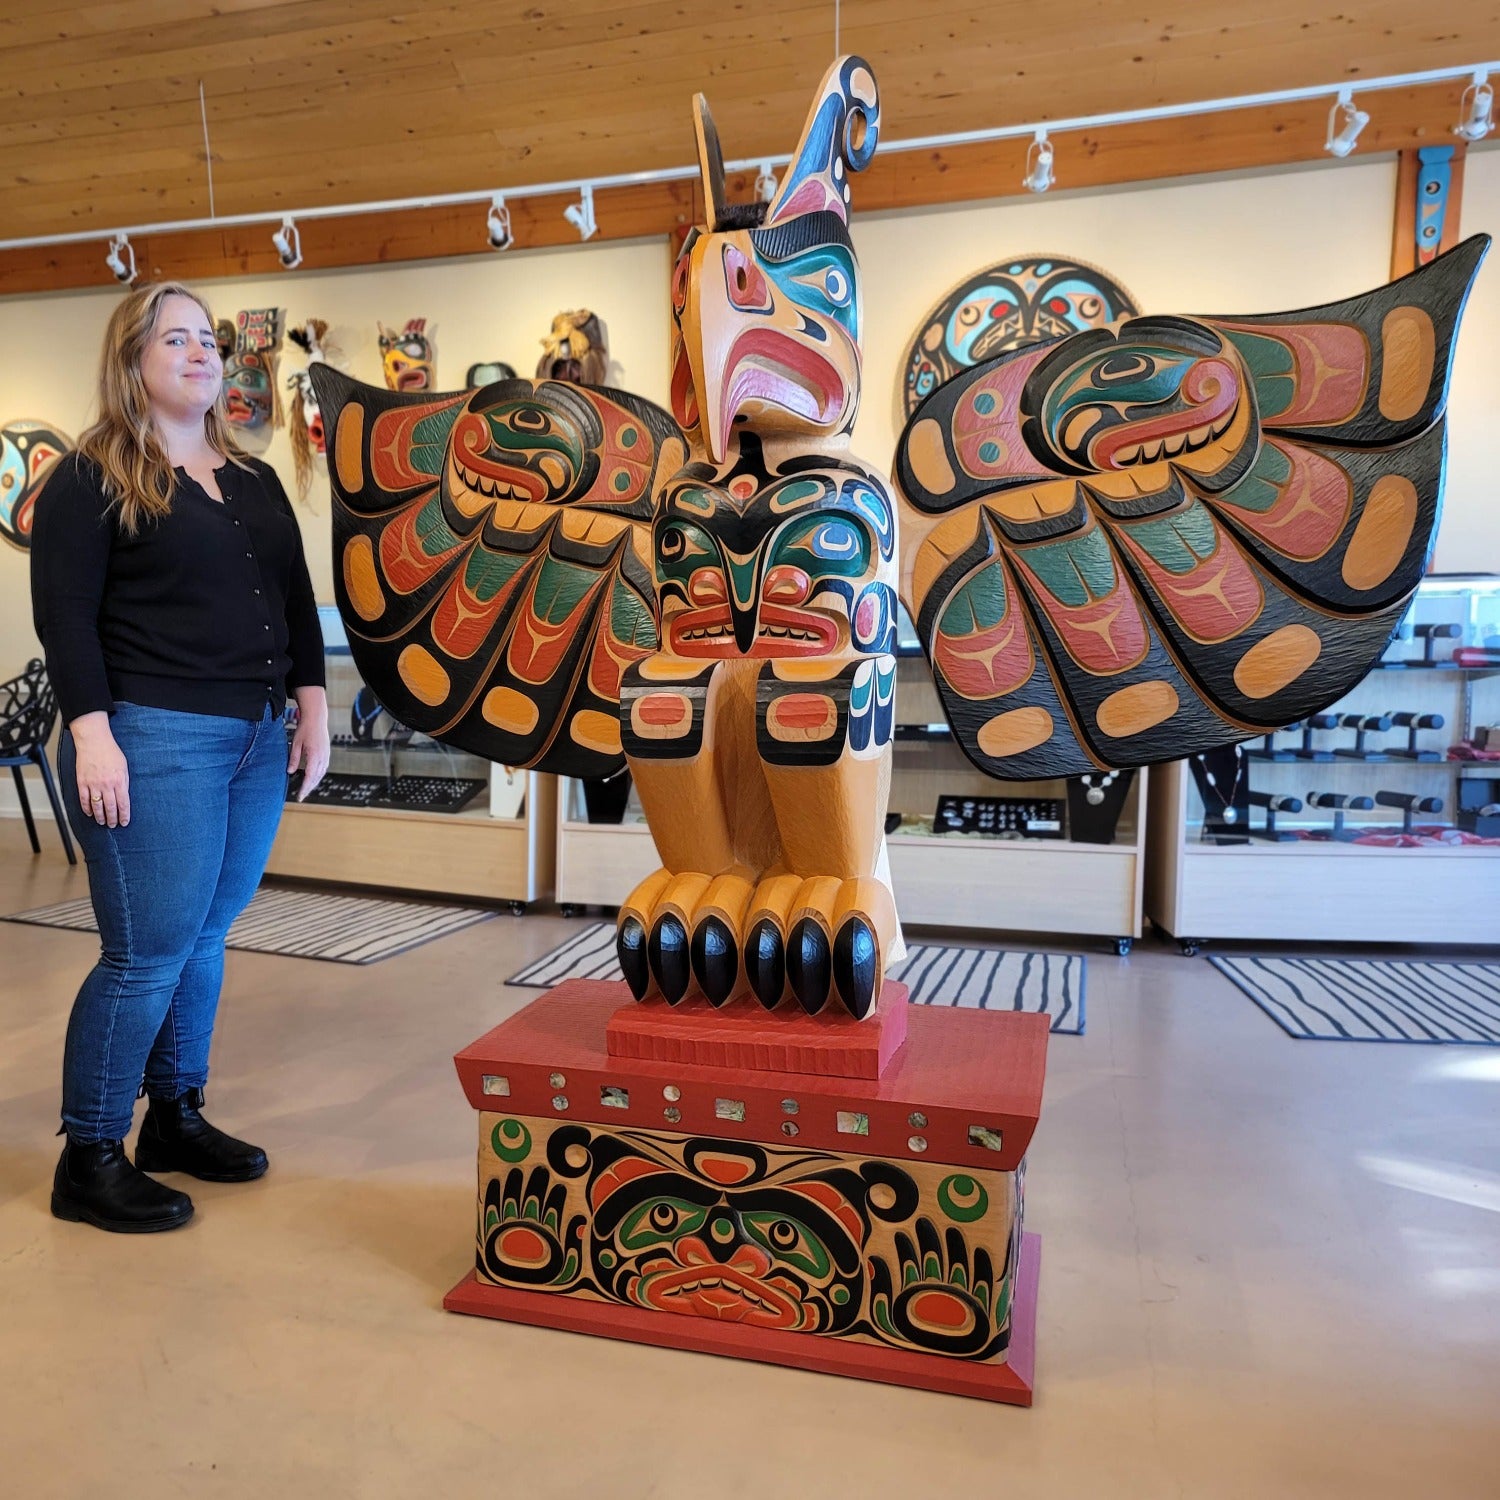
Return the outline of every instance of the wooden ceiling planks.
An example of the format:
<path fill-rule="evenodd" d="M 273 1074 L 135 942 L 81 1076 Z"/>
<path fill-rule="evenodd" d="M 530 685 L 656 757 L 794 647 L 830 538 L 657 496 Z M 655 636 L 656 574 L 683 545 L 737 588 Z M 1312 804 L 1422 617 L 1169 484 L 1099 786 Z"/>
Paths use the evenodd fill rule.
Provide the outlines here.
<path fill-rule="evenodd" d="M 207 178 L 197 100 L 200 78 L 207 98 L 218 213 L 275 212 L 374 199 L 433 196 L 684 165 L 693 159 L 688 102 L 698 88 L 709 94 L 729 158 L 784 154 L 793 144 L 810 90 L 832 52 L 832 0 L 725 0 L 710 10 L 686 0 L 548 0 L 420 5 L 410 0 L 51 0 L 7 0 L 0 35 L 12 83 L 0 101 L 0 180 L 7 192 L 7 239 L 206 216 Z M 1469 63 L 1500 54 L 1500 0 L 1453 0 L 1426 8 L 1385 0 L 1342 9 L 1327 0 L 1200 0 L 1141 9 L 1106 0 L 963 4 L 956 0 L 851 0 L 843 9 L 843 47 L 869 55 L 880 73 L 887 140 L 1167 104 Z M 1319 158 L 1326 102 L 1111 129 L 1104 140 L 1065 134 L 1056 141 L 1060 188 Z M 954 151 L 881 155 L 860 195 L 866 208 L 1000 196 L 1017 190 L 1024 141 Z M 468 252 L 479 209 L 416 218 L 405 230 L 364 217 L 339 220 L 337 262 L 317 258 L 324 232 L 302 223 L 308 265 Z M 1458 82 L 1365 100 L 1373 116 L 1359 154 L 1443 138 L 1457 113 Z M 104 281 L 101 248 L 80 259 L 54 251 L 0 252 L 0 292 Z M 601 235 L 650 232 L 677 223 L 681 195 L 669 185 L 626 200 L 599 194 Z M 203 276 L 213 264 L 271 255 L 267 230 L 258 226 L 235 237 L 218 230 L 179 249 Z M 512 198 L 518 244 L 567 243 L 573 234 L 548 203 Z M 179 271 L 175 237 L 156 236 L 152 253 Z"/>

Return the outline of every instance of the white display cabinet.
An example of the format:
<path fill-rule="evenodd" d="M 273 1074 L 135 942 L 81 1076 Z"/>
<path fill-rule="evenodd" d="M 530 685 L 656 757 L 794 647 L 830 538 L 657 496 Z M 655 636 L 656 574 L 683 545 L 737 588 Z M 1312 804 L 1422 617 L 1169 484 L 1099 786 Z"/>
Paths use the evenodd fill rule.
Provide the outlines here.
<path fill-rule="evenodd" d="M 1209 787 L 1186 761 L 1156 768 L 1148 842 L 1145 914 L 1191 956 L 1206 939 L 1469 945 L 1500 944 L 1500 815 L 1484 811 L 1500 801 L 1500 726 L 1500 670 L 1500 577 L 1466 575 L 1427 578 L 1378 665 L 1340 702 L 1308 724 L 1245 746 L 1234 827 L 1222 818 L 1229 773 Z"/>
<path fill-rule="evenodd" d="M 507 902 L 516 913 L 553 894 L 556 805 L 555 777 L 510 770 L 411 732 L 385 714 L 359 677 L 335 610 L 320 607 L 324 627 L 332 752 L 329 774 L 313 801 L 288 801 L 268 866 L 269 875 Z"/>

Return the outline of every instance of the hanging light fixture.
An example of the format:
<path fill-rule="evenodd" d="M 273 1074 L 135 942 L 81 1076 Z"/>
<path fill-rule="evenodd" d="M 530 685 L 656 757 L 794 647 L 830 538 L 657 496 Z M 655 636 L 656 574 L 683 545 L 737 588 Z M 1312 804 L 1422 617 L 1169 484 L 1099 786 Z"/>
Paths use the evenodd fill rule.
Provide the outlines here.
<path fill-rule="evenodd" d="M 1358 137 L 1369 122 L 1370 115 L 1353 104 L 1351 88 L 1343 88 L 1329 112 L 1327 137 L 1324 148 L 1328 153 L 1340 158 L 1346 157 L 1354 150 Z"/>
<path fill-rule="evenodd" d="M 127 285 L 134 281 L 138 273 L 135 253 L 126 233 L 122 232 L 117 236 L 112 238 L 105 258 L 107 266 L 117 281 Z"/>
<path fill-rule="evenodd" d="M 582 184 L 580 191 L 580 201 L 575 204 L 569 204 L 564 210 L 564 216 L 575 228 L 584 242 L 593 237 L 597 231 L 597 225 L 594 208 L 593 187 L 589 184 Z"/>
<path fill-rule="evenodd" d="M 1461 100 L 1461 120 L 1453 127 L 1454 133 L 1469 143 L 1478 143 L 1494 130 L 1493 108 L 1494 96 L 1486 70 L 1475 71 L 1473 80 L 1465 90 Z"/>
<path fill-rule="evenodd" d="M 283 219 L 281 228 L 273 233 L 272 242 L 283 269 L 289 270 L 297 268 L 302 263 L 303 257 L 300 239 L 300 233 L 293 219 L 289 216 Z"/>
<path fill-rule="evenodd" d="M 1055 182 L 1053 169 L 1054 151 L 1045 128 L 1038 128 L 1027 152 L 1027 169 L 1021 184 L 1032 193 L 1044 194 Z"/>
<path fill-rule="evenodd" d="M 486 217 L 487 237 L 490 248 L 499 251 L 509 250 L 514 243 L 509 209 L 502 194 L 497 193 L 493 197 Z"/>

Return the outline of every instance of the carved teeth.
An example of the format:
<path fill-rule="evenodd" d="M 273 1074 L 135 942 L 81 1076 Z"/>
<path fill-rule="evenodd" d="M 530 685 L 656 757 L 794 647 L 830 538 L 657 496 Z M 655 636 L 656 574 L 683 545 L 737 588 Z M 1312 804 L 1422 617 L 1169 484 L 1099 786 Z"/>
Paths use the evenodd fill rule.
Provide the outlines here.
<path fill-rule="evenodd" d="M 1141 453 L 1140 445 L 1133 445 L 1119 451 L 1116 457 L 1117 464 L 1133 464 L 1139 460 Z"/>
<path fill-rule="evenodd" d="M 731 1292 L 734 1296 L 747 1302 L 756 1307 L 775 1312 L 774 1304 L 768 1299 L 758 1295 L 750 1289 L 714 1276 L 706 1276 L 687 1283 L 680 1284 L 665 1294 L 670 1297 L 686 1298 L 698 1293 L 724 1288 Z"/>
<path fill-rule="evenodd" d="M 1188 440 L 1188 435 L 1184 434 L 1174 438 L 1165 439 L 1163 446 L 1163 453 L 1168 456 L 1174 456 L 1182 452 Z"/>
<path fill-rule="evenodd" d="M 522 498 L 511 484 L 506 481 L 478 474 L 455 461 L 455 468 L 461 481 L 472 491 L 496 498 Z"/>

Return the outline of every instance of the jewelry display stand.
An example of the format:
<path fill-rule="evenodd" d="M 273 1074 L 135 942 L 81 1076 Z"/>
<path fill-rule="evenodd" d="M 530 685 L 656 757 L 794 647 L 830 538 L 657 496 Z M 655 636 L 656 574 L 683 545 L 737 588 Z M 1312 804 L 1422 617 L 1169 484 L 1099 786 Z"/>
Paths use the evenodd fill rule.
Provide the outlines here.
<path fill-rule="evenodd" d="M 1414 815 L 1419 814 L 1434 816 L 1442 813 L 1445 804 L 1441 798 L 1378 790 L 1374 799 L 1376 805 L 1400 810 L 1402 814 L 1402 832 L 1408 836 L 1414 833 Z"/>
<path fill-rule="evenodd" d="M 1316 747 L 1313 742 L 1313 733 L 1335 729 L 1339 723 L 1339 715 L 1332 713 L 1319 713 L 1311 716 L 1300 724 L 1302 735 L 1302 745 L 1292 752 L 1295 759 L 1318 763 L 1331 763 L 1335 758 L 1333 750 Z"/>
<path fill-rule="evenodd" d="M 1068 837 L 1076 842 L 1098 845 L 1110 845 L 1114 842 L 1119 822 L 1129 796 L 1135 771 L 1114 771 L 1105 776 L 1072 778 L 1067 783 Z"/>
<path fill-rule="evenodd" d="M 1374 798 L 1364 795 L 1353 795 L 1316 791 L 1308 793 L 1307 806 L 1333 811 L 1333 822 L 1326 835 L 1334 841 L 1351 841 L 1357 834 L 1346 827 L 1345 820 L 1346 811 L 1370 811 L 1375 805 Z"/>
<path fill-rule="evenodd" d="M 1408 742 L 1406 747 L 1392 750 L 1388 753 L 1392 758 L 1431 763 L 1442 762 L 1443 756 L 1439 750 L 1420 748 L 1417 737 L 1420 731 L 1442 729 L 1446 723 L 1442 713 L 1429 713 L 1402 711 L 1390 714 L 1391 725 L 1408 729 Z"/>
<path fill-rule="evenodd" d="M 1339 747 L 1334 752 L 1336 757 L 1375 763 L 1387 762 L 1391 757 L 1382 749 L 1371 748 L 1367 743 L 1367 734 L 1388 732 L 1394 722 L 1391 714 L 1341 714 L 1338 719 L 1339 727 L 1355 730 L 1355 744 L 1351 747 Z"/>
<path fill-rule="evenodd" d="M 1277 829 L 1276 820 L 1278 813 L 1293 815 L 1302 812 L 1304 804 L 1301 799 L 1290 795 L 1278 795 L 1252 789 L 1248 792 L 1248 800 L 1252 805 L 1264 808 L 1266 815 L 1263 827 L 1249 829 L 1251 837 L 1276 842 L 1295 842 L 1299 836 L 1286 828 Z"/>
<path fill-rule="evenodd" d="M 1305 716 L 1279 738 L 1294 753 L 1292 762 L 1257 756 L 1248 761 L 1245 778 L 1255 819 L 1249 844 L 1223 842 L 1224 826 L 1212 818 L 1216 803 L 1186 761 L 1153 768 L 1145 905 L 1153 924 L 1193 954 L 1208 940 L 1383 944 L 1493 945 L 1500 941 L 1500 847 L 1478 841 L 1500 837 L 1500 792 L 1500 764 L 1480 761 L 1485 726 L 1500 717 L 1500 669 L 1466 665 L 1457 652 L 1500 635 L 1500 580 L 1488 575 L 1428 576 L 1419 583 L 1405 635 L 1389 642 L 1385 656 L 1352 691 L 1324 712 Z M 1414 824 L 1455 824 L 1439 839 L 1406 837 L 1408 797 Z M 1375 750 L 1382 760 L 1334 754 L 1335 748 Z M 1375 725 L 1390 723 L 1383 745 Z"/>
<path fill-rule="evenodd" d="M 1247 842 L 1250 803 L 1244 749 L 1237 745 L 1192 757 L 1188 763 L 1199 789 L 1205 809 L 1202 836 L 1222 843 Z"/>

